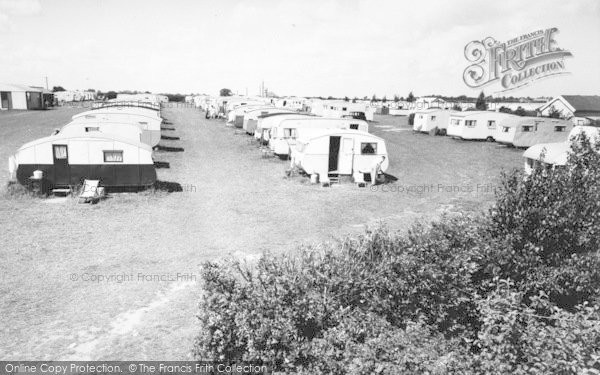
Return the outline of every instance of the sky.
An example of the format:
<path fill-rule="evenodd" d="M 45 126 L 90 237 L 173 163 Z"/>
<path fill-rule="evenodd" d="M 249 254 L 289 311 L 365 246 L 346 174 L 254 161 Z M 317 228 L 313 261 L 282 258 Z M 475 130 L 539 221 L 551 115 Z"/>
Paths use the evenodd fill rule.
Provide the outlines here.
<path fill-rule="evenodd" d="M 411 90 L 417 96 L 430 94 L 475 96 L 482 90 L 469 88 L 463 81 L 463 72 L 469 64 L 464 55 L 465 46 L 472 41 L 492 37 L 502 42 L 539 29 L 559 28 L 555 39 L 559 47 L 571 51 L 573 57 L 565 60 L 566 69 L 570 74 L 545 79 L 504 94 L 519 96 L 553 96 L 563 94 L 599 95 L 600 88 L 600 0 L 509 0 L 505 1 L 459 0 L 378 1 L 374 0 L 264 0 L 246 1 L 224 0 L 209 1 L 17 0 L 0 0 L 0 82 L 43 86 L 47 76 L 50 87 L 60 85 L 67 89 L 132 90 L 189 94 L 196 93 L 218 94 L 220 88 L 229 88 L 240 94 L 257 95 L 263 79 L 267 88 L 278 95 L 351 97 L 407 95 Z"/>

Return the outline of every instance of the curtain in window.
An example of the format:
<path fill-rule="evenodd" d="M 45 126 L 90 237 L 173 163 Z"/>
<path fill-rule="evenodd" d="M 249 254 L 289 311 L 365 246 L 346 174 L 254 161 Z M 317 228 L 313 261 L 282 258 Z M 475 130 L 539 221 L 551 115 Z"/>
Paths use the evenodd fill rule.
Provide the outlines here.
<path fill-rule="evenodd" d="M 65 145 L 55 145 L 54 148 L 54 155 L 55 159 L 67 159 L 67 146 Z"/>
<path fill-rule="evenodd" d="M 105 151 L 104 154 L 104 158 L 105 162 L 123 162 L 123 155 L 122 151 Z"/>

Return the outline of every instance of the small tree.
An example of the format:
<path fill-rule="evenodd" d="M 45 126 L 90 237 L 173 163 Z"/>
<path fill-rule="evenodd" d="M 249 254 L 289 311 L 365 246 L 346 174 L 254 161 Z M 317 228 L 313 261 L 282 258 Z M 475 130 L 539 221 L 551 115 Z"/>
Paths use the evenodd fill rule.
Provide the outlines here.
<path fill-rule="evenodd" d="M 411 91 L 408 96 L 406 100 L 408 102 L 414 102 L 415 100 L 415 98 L 412 92 L 413 91 Z"/>
<path fill-rule="evenodd" d="M 385 103 L 387 102 L 387 97 L 384 95 L 382 99 L 382 102 Z"/>
<path fill-rule="evenodd" d="M 513 113 L 511 109 L 507 107 L 503 106 L 502 105 L 499 109 L 499 112 L 504 113 L 511 114 Z"/>
<path fill-rule="evenodd" d="M 455 103 L 452 108 L 452 110 L 457 111 L 462 111 L 462 107 L 459 104 Z"/>
<path fill-rule="evenodd" d="M 549 110 L 548 117 L 553 118 L 557 118 L 557 119 L 562 117 L 562 112 L 558 110 L 553 106 L 551 106 Z"/>
<path fill-rule="evenodd" d="M 526 113 L 525 109 L 520 106 L 513 112 L 515 115 L 522 116 L 526 116 L 527 113 Z"/>
<path fill-rule="evenodd" d="M 231 90 L 226 88 L 222 88 L 219 92 L 219 95 L 222 96 L 233 96 L 233 92 Z"/>
<path fill-rule="evenodd" d="M 374 94 L 373 95 L 371 101 L 373 102 L 377 102 L 378 100 L 377 96 Z"/>
<path fill-rule="evenodd" d="M 355 103 L 359 100 L 358 97 L 354 97 L 352 101 L 352 103 Z"/>
<path fill-rule="evenodd" d="M 60 92 L 67 91 L 61 86 L 54 86 L 52 90 L 54 92 Z"/>
<path fill-rule="evenodd" d="M 483 111 L 488 109 L 488 107 L 485 99 L 485 95 L 483 91 L 482 91 L 477 99 L 475 107 L 478 110 L 483 110 Z"/>
<path fill-rule="evenodd" d="M 398 95 L 394 95 L 393 100 L 396 104 L 398 102 L 400 101 L 400 97 Z"/>
<path fill-rule="evenodd" d="M 344 99 L 344 101 L 349 102 L 350 101 L 349 97 L 345 96 Z"/>

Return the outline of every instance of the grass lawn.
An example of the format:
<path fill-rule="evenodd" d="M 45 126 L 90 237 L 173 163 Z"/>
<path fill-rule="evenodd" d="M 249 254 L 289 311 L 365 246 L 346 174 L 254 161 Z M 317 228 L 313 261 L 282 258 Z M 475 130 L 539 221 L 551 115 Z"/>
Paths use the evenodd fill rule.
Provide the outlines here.
<path fill-rule="evenodd" d="M 375 190 L 344 184 L 326 188 L 310 184 L 307 177 L 286 177 L 287 162 L 274 158 L 264 159 L 249 136 L 224 125 L 222 120 L 206 120 L 198 110 L 187 108 L 166 108 L 162 113 L 175 130 L 162 133 L 181 140 L 161 140 L 161 146 L 184 148 L 184 152 L 155 151 L 154 160 L 170 163 L 170 168 L 157 169 L 159 180 L 180 183 L 185 191 L 178 193 L 130 193 L 116 194 L 96 205 L 77 204 L 76 199 L 39 199 L 9 196 L 4 191 L 9 176 L 6 170 L 0 171 L 0 182 L 3 191 L 0 198 L 0 274 L 0 330 L 6 339 L 0 348 L 0 359 L 144 359 L 167 360 L 187 359 L 198 329 L 194 315 L 200 292 L 198 271 L 201 262 L 230 255 L 253 256 L 265 251 L 290 253 L 300 245 L 326 241 L 363 231 L 366 226 L 383 222 L 393 229 L 405 229 L 415 220 L 427 220 L 449 211 L 481 211 L 490 204 L 500 171 L 522 167 L 521 151 L 486 142 L 467 142 L 413 133 L 405 117 L 379 116 L 370 125 L 371 132 L 386 139 L 390 160 L 389 173 L 399 180 Z M 0 159 L 5 161 L 24 143 L 51 133 L 53 129 L 67 123 L 72 115 L 85 109 L 60 108 L 52 111 L 0 112 Z M 162 276 L 163 280 L 145 280 L 153 275 Z M 89 281 L 103 277 L 104 281 Z"/>

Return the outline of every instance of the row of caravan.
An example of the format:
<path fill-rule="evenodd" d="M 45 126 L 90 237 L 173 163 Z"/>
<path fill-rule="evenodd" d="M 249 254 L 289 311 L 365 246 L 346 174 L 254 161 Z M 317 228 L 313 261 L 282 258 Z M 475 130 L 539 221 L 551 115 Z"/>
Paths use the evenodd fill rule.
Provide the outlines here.
<path fill-rule="evenodd" d="M 359 184 L 377 177 L 373 173 L 374 169 L 380 177 L 388 167 L 389 163 L 385 141 L 381 138 L 369 133 L 369 125 L 366 120 L 349 117 L 334 118 L 317 116 L 311 113 L 276 107 L 269 104 L 248 102 L 241 103 L 228 103 L 226 116 L 227 125 L 244 130 L 246 134 L 253 136 L 264 151 L 268 151 L 281 158 L 290 160 L 292 167 L 311 175 L 311 180 L 327 184 L 344 176 L 350 176 Z"/>
<path fill-rule="evenodd" d="M 152 156 L 153 148 L 160 142 L 162 118 L 159 104 L 145 102 L 135 107 L 130 101 L 120 106 L 118 102 L 111 102 L 101 106 L 97 106 L 91 110 L 72 116 L 71 122 L 56 130 L 52 135 L 29 142 L 18 149 L 14 155 L 9 158 L 9 170 L 11 178 L 15 177 L 20 184 L 27 186 L 31 183 L 35 171 L 41 171 L 46 185 L 54 189 L 64 188 L 80 184 L 84 179 L 99 180 L 102 186 L 132 188 L 151 186 L 156 180 L 156 173 Z"/>
<path fill-rule="evenodd" d="M 534 117 L 523 117 L 499 112 L 485 111 L 465 111 L 465 112 L 435 109 L 429 109 L 415 112 L 413 130 L 431 134 L 444 134 L 456 138 L 467 140 L 480 140 L 493 141 L 515 147 L 524 148 L 540 143 L 565 141 L 574 124 L 570 121 L 552 118 Z"/>

